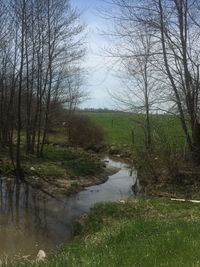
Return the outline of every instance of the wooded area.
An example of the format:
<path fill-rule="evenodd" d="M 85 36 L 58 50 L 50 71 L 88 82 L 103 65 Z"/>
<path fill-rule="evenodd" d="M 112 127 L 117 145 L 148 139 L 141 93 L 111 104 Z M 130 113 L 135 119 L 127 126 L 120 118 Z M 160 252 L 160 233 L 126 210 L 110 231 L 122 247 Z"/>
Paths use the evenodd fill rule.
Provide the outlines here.
<path fill-rule="evenodd" d="M 85 49 L 83 45 L 84 37 L 84 27 L 80 24 L 78 12 L 72 8 L 68 0 L 13 0 L 7 1 L 1 0 L 0 3 L 0 145 L 3 147 L 8 146 L 10 151 L 10 155 L 16 174 L 19 179 L 23 179 L 23 173 L 20 160 L 22 146 L 26 153 L 36 154 L 38 157 L 42 156 L 47 134 L 52 124 L 57 118 L 59 112 L 64 104 L 69 110 L 73 110 L 77 104 L 85 95 L 80 88 L 83 76 L 83 72 L 80 63 L 85 53 Z M 22 137 L 25 138 L 22 145 Z"/>

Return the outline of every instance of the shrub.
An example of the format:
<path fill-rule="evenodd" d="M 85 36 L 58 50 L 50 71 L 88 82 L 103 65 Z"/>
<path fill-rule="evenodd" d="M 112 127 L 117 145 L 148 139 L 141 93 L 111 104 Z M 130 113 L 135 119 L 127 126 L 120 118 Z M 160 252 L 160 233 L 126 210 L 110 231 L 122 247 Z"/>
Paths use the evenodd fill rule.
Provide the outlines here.
<path fill-rule="evenodd" d="M 97 125 L 93 122 L 87 116 L 83 115 L 78 115 L 76 114 L 71 116 L 68 125 L 68 135 L 69 143 L 73 145 L 79 146 L 87 149 L 88 148 L 99 145 L 102 143 L 103 139 L 103 131 L 101 127 Z"/>

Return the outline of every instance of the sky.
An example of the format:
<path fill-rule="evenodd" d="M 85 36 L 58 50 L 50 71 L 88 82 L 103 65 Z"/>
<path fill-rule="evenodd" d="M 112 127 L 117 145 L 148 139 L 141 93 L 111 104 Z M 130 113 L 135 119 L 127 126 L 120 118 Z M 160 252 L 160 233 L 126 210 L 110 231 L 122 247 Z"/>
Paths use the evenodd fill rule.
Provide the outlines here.
<path fill-rule="evenodd" d="M 109 59 L 104 56 L 103 48 L 109 45 L 106 41 L 105 36 L 102 36 L 102 31 L 105 27 L 105 22 L 98 15 L 98 8 L 102 7 L 102 2 L 99 0 L 72 0 L 72 6 L 78 8 L 78 10 L 82 12 L 81 19 L 83 23 L 87 25 L 87 54 L 84 63 L 85 68 L 88 72 L 87 83 L 85 86 L 89 92 L 90 96 L 90 100 L 89 100 L 83 104 L 83 107 L 92 108 L 114 108 L 114 104 L 108 92 L 119 86 L 119 82 L 111 70 L 112 65 Z"/>

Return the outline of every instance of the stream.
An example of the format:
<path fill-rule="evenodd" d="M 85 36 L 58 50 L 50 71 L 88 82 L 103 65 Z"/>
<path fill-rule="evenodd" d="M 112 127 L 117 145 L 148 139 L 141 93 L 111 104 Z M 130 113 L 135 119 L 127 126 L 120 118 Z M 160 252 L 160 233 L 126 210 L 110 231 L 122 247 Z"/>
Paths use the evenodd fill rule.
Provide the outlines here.
<path fill-rule="evenodd" d="M 109 176 L 109 179 L 103 184 L 91 186 L 80 192 L 75 195 L 57 200 L 25 184 L 18 185 L 14 184 L 12 180 L 0 179 L 0 260 L 5 257 L 16 258 L 23 256 L 31 257 L 35 257 L 40 249 L 49 253 L 73 238 L 73 222 L 81 215 L 88 212 L 93 205 L 98 202 L 118 201 L 127 199 L 134 196 L 132 186 L 138 183 L 136 171 L 126 164 L 122 162 L 105 158 L 104 160 L 108 166 L 116 167 L 120 169 L 116 174 Z"/>

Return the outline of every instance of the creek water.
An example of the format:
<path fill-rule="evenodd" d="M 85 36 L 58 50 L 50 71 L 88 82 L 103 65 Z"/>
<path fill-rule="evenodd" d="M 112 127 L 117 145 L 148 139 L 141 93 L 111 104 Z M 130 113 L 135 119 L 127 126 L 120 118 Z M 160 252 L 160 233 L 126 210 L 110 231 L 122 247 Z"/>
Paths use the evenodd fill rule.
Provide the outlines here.
<path fill-rule="evenodd" d="M 93 205 L 98 202 L 103 202 L 124 200 L 134 196 L 132 186 L 137 183 L 137 174 L 135 170 L 130 168 L 130 166 L 122 162 L 105 158 L 106 164 L 120 169 L 116 174 L 109 176 L 109 179 L 103 184 L 93 186 L 89 187 L 73 196 L 56 199 L 49 196 L 25 184 L 18 185 L 14 184 L 12 180 L 4 179 L 0 179 L 0 259 L 6 257 L 15 258 L 25 256 L 35 257 L 37 253 L 40 249 L 50 252 L 69 240 L 73 238 L 73 222 L 81 215 L 88 212 Z"/>

